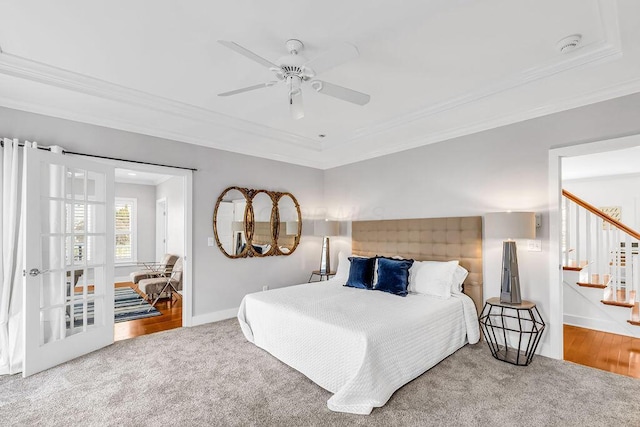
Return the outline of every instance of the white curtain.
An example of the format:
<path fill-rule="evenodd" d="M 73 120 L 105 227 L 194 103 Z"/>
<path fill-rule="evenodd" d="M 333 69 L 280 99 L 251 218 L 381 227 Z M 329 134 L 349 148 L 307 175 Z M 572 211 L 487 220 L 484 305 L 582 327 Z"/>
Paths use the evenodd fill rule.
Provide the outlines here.
<path fill-rule="evenodd" d="M 21 165 L 18 140 L 5 139 L 0 150 L 0 161 L 2 168 L 0 175 L 0 209 L 2 213 L 2 219 L 0 225 L 0 235 L 2 242 L 0 249 L 0 375 L 21 373 L 24 352 L 23 343 L 22 306 L 23 291 L 22 286 L 24 221 L 21 212 L 23 194 L 21 185 L 23 181 L 23 165 Z"/>

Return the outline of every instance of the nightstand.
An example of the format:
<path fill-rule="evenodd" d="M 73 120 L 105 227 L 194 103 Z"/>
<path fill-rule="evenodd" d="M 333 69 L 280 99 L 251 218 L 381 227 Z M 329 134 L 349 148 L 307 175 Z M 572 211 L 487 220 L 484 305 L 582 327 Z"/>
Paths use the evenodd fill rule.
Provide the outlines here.
<path fill-rule="evenodd" d="M 535 303 L 523 300 L 520 304 L 501 303 L 500 298 L 496 297 L 486 301 L 479 319 L 483 334 L 494 358 L 516 365 L 523 366 L 529 365 L 534 355 L 546 324 L 541 317 Z"/>
<path fill-rule="evenodd" d="M 329 280 L 330 277 L 335 275 L 336 273 L 335 271 L 323 272 L 316 270 L 317 271 L 312 271 L 312 272 L 309 278 L 308 283 L 311 283 L 312 281 L 313 276 L 319 276 L 320 278 L 319 280 L 313 281 L 315 282 L 324 280 Z"/>

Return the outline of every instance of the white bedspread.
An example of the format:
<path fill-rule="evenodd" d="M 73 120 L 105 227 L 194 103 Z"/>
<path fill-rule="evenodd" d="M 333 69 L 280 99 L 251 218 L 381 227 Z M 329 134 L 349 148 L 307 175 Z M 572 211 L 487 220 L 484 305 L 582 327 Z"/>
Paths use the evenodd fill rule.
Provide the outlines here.
<path fill-rule="evenodd" d="M 248 340 L 305 375 L 317 384 L 334 394 L 327 403 L 330 410 L 359 414 L 369 414 L 373 408 L 383 406 L 397 389 L 426 371 L 467 343 L 476 343 L 479 339 L 479 328 L 474 304 L 470 298 L 462 294 L 444 300 L 425 295 L 411 294 L 404 298 L 378 291 L 356 289 L 342 286 L 342 282 L 331 280 L 312 284 L 306 284 L 246 295 L 241 304 L 238 317 L 243 332 Z"/>

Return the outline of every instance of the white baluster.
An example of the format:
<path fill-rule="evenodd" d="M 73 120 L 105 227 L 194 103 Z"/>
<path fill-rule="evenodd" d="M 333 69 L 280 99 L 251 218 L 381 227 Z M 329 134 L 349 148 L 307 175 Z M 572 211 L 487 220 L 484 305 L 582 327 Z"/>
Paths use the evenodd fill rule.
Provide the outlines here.
<path fill-rule="evenodd" d="M 591 264 L 591 220 L 591 213 L 585 210 L 585 225 L 586 255 L 586 259 L 587 263 L 586 272 L 588 279 L 588 283 L 593 283 L 592 279 L 592 275 L 593 271 Z"/>
<path fill-rule="evenodd" d="M 577 266 L 580 267 L 580 259 L 581 251 L 580 244 L 581 240 L 580 231 L 580 210 L 576 204 L 575 213 L 575 223 L 574 227 L 575 233 L 575 238 L 576 258 Z"/>
<path fill-rule="evenodd" d="M 595 250 L 596 254 L 595 263 L 598 273 L 600 276 L 600 283 L 605 283 L 605 275 L 607 270 L 603 267 L 603 263 L 601 250 L 602 244 L 602 234 L 603 230 L 602 223 L 603 223 L 602 218 L 596 217 L 595 226 L 595 231 L 596 243 Z"/>

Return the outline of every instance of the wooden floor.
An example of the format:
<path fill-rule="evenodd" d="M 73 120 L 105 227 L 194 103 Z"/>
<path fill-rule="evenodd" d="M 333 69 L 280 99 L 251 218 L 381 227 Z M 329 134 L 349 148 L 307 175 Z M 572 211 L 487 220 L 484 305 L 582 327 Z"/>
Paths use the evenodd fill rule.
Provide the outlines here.
<path fill-rule="evenodd" d="M 163 315 L 118 323 L 115 324 L 114 331 L 115 341 L 127 339 L 156 332 L 182 327 L 182 299 L 178 297 L 174 297 L 172 302 L 168 299 L 161 299 L 155 306 Z M 130 287 L 142 295 L 137 286 L 130 282 L 124 282 L 122 283 L 116 283 L 114 287 Z"/>
<path fill-rule="evenodd" d="M 564 325 L 564 359 L 576 363 L 640 379 L 640 339 L 631 337 L 582 328 L 568 325 Z"/>

